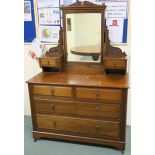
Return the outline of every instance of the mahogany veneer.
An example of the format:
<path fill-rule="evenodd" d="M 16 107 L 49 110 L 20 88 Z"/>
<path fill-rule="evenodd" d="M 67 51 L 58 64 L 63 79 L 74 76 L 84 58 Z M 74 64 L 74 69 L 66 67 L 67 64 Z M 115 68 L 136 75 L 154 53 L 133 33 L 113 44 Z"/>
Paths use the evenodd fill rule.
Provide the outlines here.
<path fill-rule="evenodd" d="M 107 75 L 99 73 L 99 69 L 93 69 L 97 73 L 96 75 L 88 74 L 89 70 L 86 71 L 84 75 L 82 71 L 77 74 L 72 71 L 76 71 L 76 67 L 67 67 L 65 73 L 46 73 L 44 72 L 40 73 L 28 81 L 27 81 L 29 88 L 30 99 L 32 116 L 33 126 L 33 139 L 46 138 L 50 138 L 77 141 L 95 144 L 105 145 L 117 148 L 117 149 L 124 150 L 125 148 L 125 139 L 126 105 L 127 99 L 128 79 L 128 75 Z"/>
<path fill-rule="evenodd" d="M 43 70 L 43 72 L 37 75 L 28 81 L 29 92 L 32 118 L 33 129 L 32 133 L 35 140 L 41 138 L 48 138 L 73 141 L 95 144 L 110 146 L 124 151 L 125 147 L 125 138 L 126 116 L 128 82 L 128 76 L 126 72 L 126 54 L 122 52 L 119 48 L 110 45 L 109 34 L 107 27 L 104 29 L 104 15 L 106 6 L 104 4 L 100 5 L 93 4 L 87 1 L 81 2 L 79 1 L 68 6 L 61 6 L 63 17 L 63 29 L 61 28 L 59 32 L 59 37 L 58 46 L 50 49 L 44 56 L 39 59 L 40 66 Z M 101 13 L 101 48 L 100 52 L 101 58 L 101 63 L 71 62 L 67 62 L 67 57 L 66 24 L 66 13 Z M 122 73 L 125 75 L 120 75 L 108 74 L 113 73 L 118 74 Z M 96 56 L 93 58 L 96 60 Z"/>

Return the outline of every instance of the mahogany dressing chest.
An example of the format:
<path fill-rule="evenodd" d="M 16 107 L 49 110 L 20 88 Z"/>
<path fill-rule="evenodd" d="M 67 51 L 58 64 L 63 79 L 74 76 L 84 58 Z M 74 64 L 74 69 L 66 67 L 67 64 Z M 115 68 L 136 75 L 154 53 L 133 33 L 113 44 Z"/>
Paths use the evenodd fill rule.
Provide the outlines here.
<path fill-rule="evenodd" d="M 58 46 L 50 49 L 44 56 L 39 59 L 40 67 L 42 67 L 42 72 L 31 79 L 27 81 L 28 85 L 30 100 L 32 118 L 33 130 L 32 132 L 34 140 L 41 138 L 47 138 L 63 140 L 86 143 L 103 145 L 104 146 L 110 146 L 118 149 L 124 152 L 125 146 L 125 136 L 126 120 L 127 102 L 128 80 L 128 75 L 126 71 L 126 63 L 127 61 L 126 54 L 119 49 L 110 45 L 110 41 L 108 37 L 108 31 L 107 27 L 104 27 L 104 19 L 105 5 L 96 5 L 86 1 L 81 3 L 80 1 L 68 6 L 63 6 L 61 7 L 63 15 L 63 29 L 60 30 L 59 35 L 59 41 Z M 73 36 L 72 31 L 76 30 L 76 20 L 80 19 L 83 20 L 83 16 L 90 16 L 88 15 L 95 16 L 97 13 L 96 20 L 100 18 L 99 30 L 96 31 L 100 42 L 100 44 L 94 43 L 87 43 L 91 35 L 83 35 L 85 31 L 81 29 L 81 40 L 83 41 L 75 44 L 67 37 Z M 93 34 L 92 41 L 95 37 Z M 78 16 L 82 14 L 82 18 Z M 73 60 L 79 58 L 75 61 Z"/>

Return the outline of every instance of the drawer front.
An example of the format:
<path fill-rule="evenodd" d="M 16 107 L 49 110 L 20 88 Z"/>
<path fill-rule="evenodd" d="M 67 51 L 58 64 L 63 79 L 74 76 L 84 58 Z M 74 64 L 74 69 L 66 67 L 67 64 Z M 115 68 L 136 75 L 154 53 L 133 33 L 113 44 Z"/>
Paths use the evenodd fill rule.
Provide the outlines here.
<path fill-rule="evenodd" d="M 106 136 L 118 138 L 120 135 L 120 124 L 119 122 L 105 121 L 101 120 L 81 119 L 77 119 L 76 123 L 77 131 L 84 133 L 88 133 L 97 135 Z"/>
<path fill-rule="evenodd" d="M 35 106 L 36 113 L 45 114 L 57 114 L 68 115 L 72 115 L 76 114 L 76 111 L 75 102 L 69 101 L 59 101 L 53 102 L 55 101 L 50 102 L 40 101 L 36 101 Z"/>
<path fill-rule="evenodd" d="M 105 60 L 104 64 L 105 68 L 120 68 L 121 69 L 126 68 L 126 61 L 114 60 L 108 60 L 110 61 L 106 60 Z"/>
<path fill-rule="evenodd" d="M 71 87 L 54 87 L 54 96 L 61 97 L 73 97 L 73 92 Z"/>
<path fill-rule="evenodd" d="M 43 66 L 48 66 L 48 59 L 44 59 L 40 58 L 40 65 Z"/>
<path fill-rule="evenodd" d="M 121 107 L 120 105 L 106 104 L 97 104 L 91 103 L 93 104 L 85 103 L 78 103 L 77 106 L 77 114 L 81 116 L 88 116 L 95 117 L 99 117 L 103 118 L 101 117 L 114 118 L 120 118 L 121 116 Z"/>
<path fill-rule="evenodd" d="M 88 117 L 92 117 L 97 118 L 95 117 L 104 118 L 104 117 L 111 118 L 120 118 L 121 114 L 121 107 L 120 105 L 108 104 L 101 104 L 91 103 L 91 104 L 84 102 L 79 102 L 75 103 L 74 101 L 35 101 L 35 107 L 36 113 L 41 114 L 52 114 L 57 115 L 55 114 L 66 115 L 75 115 Z"/>
<path fill-rule="evenodd" d="M 55 59 L 51 59 L 49 60 L 48 61 L 48 65 L 51 66 L 58 66 L 57 60 Z"/>
<path fill-rule="evenodd" d="M 50 129 L 64 131 L 74 132 L 81 133 L 98 135 L 112 137 L 119 138 L 120 134 L 120 123 L 118 122 L 106 121 L 98 120 L 84 119 L 68 117 L 51 116 L 45 115 L 37 115 L 37 125 L 39 129 Z"/>
<path fill-rule="evenodd" d="M 44 95 L 51 95 L 57 97 L 73 97 L 72 87 L 71 89 L 71 87 L 62 87 L 52 86 L 48 86 L 34 85 L 33 88 L 33 94 Z"/>
<path fill-rule="evenodd" d="M 54 67 L 58 66 L 57 60 L 55 59 L 50 59 L 40 58 L 40 66 L 46 66 L 49 67 L 47 66 L 51 67 L 49 66 Z"/>
<path fill-rule="evenodd" d="M 44 86 L 38 85 L 34 85 L 33 88 L 32 92 L 34 93 L 32 94 L 43 95 L 53 95 L 53 93 L 54 87 L 50 86 Z"/>
<path fill-rule="evenodd" d="M 79 99 L 91 99 L 98 100 L 113 101 L 119 101 L 119 103 L 122 99 L 122 91 L 119 89 L 97 89 L 81 88 L 77 88 L 76 91 L 76 98 Z"/>

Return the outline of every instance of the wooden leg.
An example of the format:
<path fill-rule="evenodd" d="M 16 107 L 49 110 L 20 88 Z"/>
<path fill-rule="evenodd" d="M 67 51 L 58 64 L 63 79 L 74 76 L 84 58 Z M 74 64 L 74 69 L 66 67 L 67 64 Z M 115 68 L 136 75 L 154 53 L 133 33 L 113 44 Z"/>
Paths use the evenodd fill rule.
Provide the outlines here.
<path fill-rule="evenodd" d="M 40 137 L 39 135 L 33 133 L 33 138 L 35 143 Z"/>
<path fill-rule="evenodd" d="M 124 150 L 122 150 L 121 153 L 124 154 Z"/>

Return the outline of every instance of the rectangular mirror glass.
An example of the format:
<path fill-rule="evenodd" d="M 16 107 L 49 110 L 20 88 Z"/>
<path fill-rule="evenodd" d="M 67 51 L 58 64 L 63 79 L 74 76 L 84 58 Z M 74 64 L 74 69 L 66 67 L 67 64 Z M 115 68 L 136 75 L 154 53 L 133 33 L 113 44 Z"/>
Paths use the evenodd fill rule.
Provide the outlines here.
<path fill-rule="evenodd" d="M 86 62 L 100 62 L 101 60 L 101 13 L 77 13 L 71 14 L 73 13 L 69 14 L 66 14 L 66 29 L 67 49 L 67 61 Z"/>

